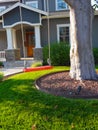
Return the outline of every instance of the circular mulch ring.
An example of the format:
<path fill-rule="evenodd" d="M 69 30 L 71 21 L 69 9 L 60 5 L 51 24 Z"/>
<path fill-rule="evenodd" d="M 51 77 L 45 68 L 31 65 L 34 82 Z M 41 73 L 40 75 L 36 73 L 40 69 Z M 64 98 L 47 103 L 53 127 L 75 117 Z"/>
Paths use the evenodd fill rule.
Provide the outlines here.
<path fill-rule="evenodd" d="M 59 72 L 51 74 L 50 74 L 42 77 L 37 80 L 36 83 L 37 88 L 45 92 L 52 94 L 56 96 L 60 96 L 72 98 L 98 98 L 98 80 L 96 81 L 92 80 L 88 80 L 78 81 L 70 78 L 69 73 L 70 72 Z"/>

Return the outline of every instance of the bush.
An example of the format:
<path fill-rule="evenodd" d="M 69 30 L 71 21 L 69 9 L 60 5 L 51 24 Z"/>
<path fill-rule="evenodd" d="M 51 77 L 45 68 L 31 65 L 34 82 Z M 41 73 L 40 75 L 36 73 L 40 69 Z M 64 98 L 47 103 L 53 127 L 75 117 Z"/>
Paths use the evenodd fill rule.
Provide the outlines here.
<path fill-rule="evenodd" d="M 3 62 L 0 61 L 0 67 L 4 67 Z"/>
<path fill-rule="evenodd" d="M 38 61 L 34 63 L 30 66 L 32 67 L 35 67 L 42 66 L 42 62 L 40 61 Z"/>
<path fill-rule="evenodd" d="M 1 71 L 0 73 L 0 81 L 2 81 L 4 76 L 4 75 Z"/>
<path fill-rule="evenodd" d="M 61 66 L 66 65 L 70 65 L 70 59 L 69 55 L 70 49 L 69 45 L 64 43 L 55 43 L 50 45 L 52 46 L 50 47 L 51 53 L 50 52 L 51 57 L 51 61 L 52 65 L 60 65 L 58 66 L 63 65 Z M 47 64 L 47 60 L 49 56 L 49 51 L 48 46 L 45 46 L 43 49 L 43 64 L 47 65 L 45 64 Z M 95 61 L 95 65 L 98 65 L 98 48 L 93 48 L 94 59 Z"/>
<path fill-rule="evenodd" d="M 55 66 L 64 66 L 67 65 L 65 66 L 70 65 L 70 61 L 69 54 L 70 48 L 68 44 L 66 43 L 53 43 L 55 44 L 51 44 L 50 48 L 50 52 L 51 64 Z M 43 64 L 47 65 L 45 64 L 47 64 L 47 60 L 49 56 L 49 50 L 48 46 L 45 46 L 43 49 Z"/>
<path fill-rule="evenodd" d="M 95 65 L 98 65 L 98 48 L 93 48 L 94 59 L 95 61 Z"/>

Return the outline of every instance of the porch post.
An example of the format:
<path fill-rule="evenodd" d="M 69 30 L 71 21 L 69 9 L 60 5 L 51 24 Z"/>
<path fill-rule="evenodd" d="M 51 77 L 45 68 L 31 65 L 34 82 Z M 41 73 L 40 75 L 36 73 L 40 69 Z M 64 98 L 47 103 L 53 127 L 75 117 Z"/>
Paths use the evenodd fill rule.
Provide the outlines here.
<path fill-rule="evenodd" d="M 20 49 L 17 49 L 16 46 L 16 34 L 14 33 L 16 33 L 14 29 L 10 28 L 6 28 L 7 40 L 7 49 L 5 51 L 6 57 L 6 61 L 11 61 L 20 60 Z"/>
<path fill-rule="evenodd" d="M 37 60 L 42 60 L 43 58 L 42 49 L 41 44 L 40 31 L 40 26 L 35 26 L 35 42 L 34 55 L 34 59 Z"/>
<path fill-rule="evenodd" d="M 41 41 L 40 36 L 40 26 L 35 26 L 35 48 L 41 48 L 41 46 L 40 39 Z"/>
<path fill-rule="evenodd" d="M 13 41 L 13 46 L 15 50 L 17 48 L 16 37 L 16 30 L 14 29 L 12 29 L 12 33 Z"/>
<path fill-rule="evenodd" d="M 13 42 L 12 33 L 12 29 L 11 28 L 7 28 L 6 30 L 7 38 L 7 45 L 8 45 L 7 49 L 13 49 Z"/>

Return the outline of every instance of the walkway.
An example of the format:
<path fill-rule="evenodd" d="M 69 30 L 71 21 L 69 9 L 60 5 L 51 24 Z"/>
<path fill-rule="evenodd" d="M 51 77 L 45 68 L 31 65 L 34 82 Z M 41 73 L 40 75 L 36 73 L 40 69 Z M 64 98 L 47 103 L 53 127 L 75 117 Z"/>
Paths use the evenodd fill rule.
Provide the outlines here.
<path fill-rule="evenodd" d="M 11 68 L 0 68 L 0 72 L 3 72 L 5 77 L 6 76 L 7 76 L 18 73 L 23 72 L 23 67 L 15 67 Z"/>
<path fill-rule="evenodd" d="M 30 65 L 35 62 L 34 58 L 20 58 L 22 59 L 18 61 L 14 61 L 6 62 L 8 61 L 3 61 L 4 67 L 5 68 L 0 68 L 0 72 L 3 72 L 5 77 L 6 76 L 7 76 L 18 73 L 23 72 L 24 64 L 25 64 L 26 67 L 32 66 Z M 24 62 L 24 61 L 25 61 L 26 62 Z"/>
<path fill-rule="evenodd" d="M 24 63 L 27 68 L 28 67 L 29 67 L 35 62 L 37 61 L 33 59 L 35 58 L 21 58 L 21 60 L 19 61 L 12 61 L 8 62 L 4 61 L 3 64 L 4 64 L 4 68 L 0 68 L 0 72 L 3 72 L 5 77 L 6 76 L 7 76 L 18 73 L 23 72 L 24 67 Z M 24 62 L 24 61 L 25 61 L 26 62 Z"/>

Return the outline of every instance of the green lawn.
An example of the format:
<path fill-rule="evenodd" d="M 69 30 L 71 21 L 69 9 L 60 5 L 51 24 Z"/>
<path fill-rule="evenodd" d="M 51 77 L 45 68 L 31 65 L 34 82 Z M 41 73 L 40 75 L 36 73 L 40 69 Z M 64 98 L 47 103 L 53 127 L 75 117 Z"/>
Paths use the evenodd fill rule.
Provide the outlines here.
<path fill-rule="evenodd" d="M 52 70 L 44 71 L 39 71 L 27 73 L 18 74 L 14 76 L 11 77 L 5 81 L 1 83 L 0 84 L 0 130 L 94 130 L 98 130 L 98 100 L 76 99 L 68 99 L 61 97 L 57 97 L 47 94 L 44 93 L 37 90 L 34 85 L 34 81 L 39 77 L 45 74 L 52 72 L 64 70 L 69 68 L 63 67 L 56 67 Z M 31 129 L 33 125 L 36 128 L 32 129 Z"/>

